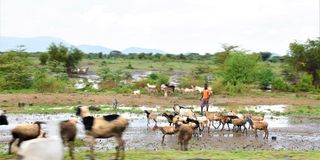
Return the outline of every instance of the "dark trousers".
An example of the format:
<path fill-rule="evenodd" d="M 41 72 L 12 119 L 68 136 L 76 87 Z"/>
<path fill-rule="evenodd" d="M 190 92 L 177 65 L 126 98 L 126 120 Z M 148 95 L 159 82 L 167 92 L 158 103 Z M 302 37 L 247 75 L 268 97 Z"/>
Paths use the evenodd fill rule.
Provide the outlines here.
<path fill-rule="evenodd" d="M 201 102 L 202 102 L 201 105 L 201 113 L 199 114 L 203 115 L 203 107 L 206 106 L 206 111 L 208 111 L 209 105 L 209 99 L 202 99 Z"/>

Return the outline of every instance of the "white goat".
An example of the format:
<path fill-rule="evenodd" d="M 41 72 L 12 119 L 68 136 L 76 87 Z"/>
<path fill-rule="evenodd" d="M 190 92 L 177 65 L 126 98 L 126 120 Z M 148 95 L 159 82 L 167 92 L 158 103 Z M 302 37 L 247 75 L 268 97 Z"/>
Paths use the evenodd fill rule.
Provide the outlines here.
<path fill-rule="evenodd" d="M 132 94 L 136 95 L 140 95 L 141 94 L 140 90 L 136 90 L 132 92 L 134 93 Z"/>
<path fill-rule="evenodd" d="M 151 85 L 148 83 L 147 82 L 147 87 L 151 89 L 156 89 L 156 85 Z"/>
<path fill-rule="evenodd" d="M 64 156 L 64 148 L 60 133 L 60 125 L 59 121 L 51 121 L 47 123 L 49 127 L 48 134 L 49 134 L 48 138 L 38 138 L 23 142 L 18 152 L 18 155 L 22 157 L 23 160 L 63 160 Z"/>

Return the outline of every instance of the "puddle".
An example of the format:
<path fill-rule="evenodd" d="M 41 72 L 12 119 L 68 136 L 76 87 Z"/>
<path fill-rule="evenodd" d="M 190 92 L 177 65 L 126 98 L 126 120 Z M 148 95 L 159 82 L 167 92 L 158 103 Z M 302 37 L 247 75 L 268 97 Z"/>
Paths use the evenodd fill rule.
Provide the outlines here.
<path fill-rule="evenodd" d="M 189 148 L 197 150 L 205 149 L 226 150 L 244 149 L 253 150 L 257 149 L 270 150 L 276 149 L 295 150 L 309 150 L 320 149 L 320 134 L 319 130 L 320 126 L 320 117 L 296 116 L 278 116 L 266 115 L 265 119 L 269 124 L 269 140 L 262 140 L 263 133 L 258 131 L 259 137 L 255 138 L 252 130 L 249 130 L 247 136 L 239 132 L 240 133 L 225 130 L 223 131 L 211 129 L 210 133 L 208 133 L 206 128 L 200 138 L 192 138 Z M 120 114 L 128 119 L 129 119 L 130 125 L 123 135 L 126 142 L 126 149 L 132 150 L 133 149 L 148 150 L 179 149 L 177 142 L 177 136 L 173 135 L 172 136 L 168 135 L 165 138 L 165 144 L 161 145 L 162 132 L 158 131 L 151 131 L 154 123 L 152 120 L 149 128 L 147 124 L 145 114 L 137 114 L 125 112 Z M 58 114 L 7 114 L 8 120 L 10 124 L 9 126 L 0 126 L 0 146 L 4 146 L 0 150 L 7 151 L 7 144 L 11 137 L 10 130 L 20 123 L 30 123 L 36 121 L 63 120 L 75 115 L 71 113 L 60 113 Z M 98 139 L 96 149 L 103 150 L 114 149 L 116 141 L 112 138 L 110 139 Z M 143 110 L 150 110 L 158 112 L 165 110 L 159 106 L 152 107 L 144 106 L 135 108 Z M 80 121 L 77 125 L 78 131 L 78 138 L 83 138 L 85 134 L 82 123 Z M 158 126 L 167 126 L 168 124 L 166 119 L 162 116 L 158 116 Z M 223 110 L 225 108 L 214 107 L 210 107 L 211 111 Z M 269 107 L 257 107 L 257 109 L 265 110 L 269 110 Z M 121 106 L 120 109 L 132 109 L 132 107 Z M 92 114 L 95 116 L 99 117 L 105 114 Z M 277 137 L 276 141 L 271 140 L 272 136 Z M 44 129 L 46 130 L 48 126 L 44 125 Z M 89 149 L 86 147 L 81 147 L 81 149 Z M 194 110 L 199 110 L 196 106 Z M 170 110 L 173 108 L 168 108 L 166 109 Z M 232 125 L 229 126 L 232 130 Z"/>

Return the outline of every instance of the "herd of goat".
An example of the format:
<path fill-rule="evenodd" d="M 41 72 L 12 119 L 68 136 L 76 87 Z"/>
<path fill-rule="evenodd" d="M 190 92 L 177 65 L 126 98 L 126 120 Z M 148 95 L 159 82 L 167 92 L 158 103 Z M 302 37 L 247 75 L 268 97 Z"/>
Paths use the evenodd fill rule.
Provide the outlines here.
<path fill-rule="evenodd" d="M 233 130 L 240 131 L 243 126 L 243 133 L 247 131 L 246 123 L 250 123 L 248 129 L 252 128 L 255 132 L 255 136 L 257 137 L 257 130 L 263 130 L 265 133 L 264 138 L 268 139 L 268 123 L 264 121 L 264 117 L 260 115 L 255 115 L 249 114 L 245 115 L 239 114 L 226 114 L 205 112 L 205 116 L 195 114 L 191 108 L 186 108 L 175 104 L 173 112 L 157 113 L 145 110 L 147 121 L 147 127 L 150 123 L 149 120 L 153 120 L 155 124 L 152 130 L 159 130 L 163 133 L 162 140 L 162 145 L 166 135 L 170 135 L 177 134 L 178 141 L 181 150 L 187 150 L 189 140 L 194 136 L 198 136 L 207 128 L 209 133 L 211 126 L 217 129 L 222 126 L 221 130 L 223 130 L 225 125 L 227 125 L 230 132 L 229 124 L 233 124 Z M 16 152 L 19 157 L 26 160 L 33 159 L 59 160 L 64 158 L 64 145 L 69 146 L 69 156 L 74 160 L 74 148 L 77 131 L 76 124 L 77 120 L 74 116 L 69 119 L 64 121 L 51 121 L 47 122 L 37 121 L 31 124 L 20 124 L 11 130 L 12 138 L 9 143 L 8 152 L 10 155 L 12 152 L 13 143 L 18 148 Z M 124 154 L 125 144 L 122 136 L 129 124 L 129 120 L 117 114 L 113 114 L 104 116 L 97 117 L 90 114 L 89 107 L 85 106 L 80 106 L 76 108 L 76 115 L 81 117 L 84 127 L 86 136 L 84 140 L 90 147 L 90 155 L 91 159 L 95 159 L 94 147 L 96 138 L 109 138 L 114 137 L 117 143 L 115 159 L 124 159 Z M 157 126 L 157 116 L 163 116 L 168 120 L 169 126 Z M 0 125 L 8 125 L 8 122 L 5 111 L 0 110 Z M 41 125 L 48 122 L 48 132 L 45 133 Z M 220 123 L 216 128 L 215 122 Z"/>

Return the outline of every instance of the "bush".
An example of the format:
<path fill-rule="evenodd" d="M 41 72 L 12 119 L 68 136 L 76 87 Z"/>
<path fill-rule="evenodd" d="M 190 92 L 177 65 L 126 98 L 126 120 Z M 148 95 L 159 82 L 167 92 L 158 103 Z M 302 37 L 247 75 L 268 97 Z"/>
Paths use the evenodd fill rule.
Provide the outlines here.
<path fill-rule="evenodd" d="M 314 88 L 312 84 L 312 76 L 307 74 L 303 74 L 301 78 L 300 78 L 296 87 L 298 90 L 303 91 L 310 91 Z"/>
<path fill-rule="evenodd" d="M 259 86 L 263 89 L 267 89 L 268 86 L 271 85 L 274 79 L 274 75 L 271 69 L 267 66 L 260 66 L 262 67 L 258 68 L 257 73 L 257 80 L 259 84 Z"/>
<path fill-rule="evenodd" d="M 276 78 L 272 83 L 272 89 L 282 91 L 288 91 L 289 89 L 289 85 L 283 80 L 279 78 Z"/>
<path fill-rule="evenodd" d="M 15 52 L 11 51 L 13 52 L 3 53 L 5 54 L 0 54 L 0 88 L 5 89 L 21 89 L 30 88 L 32 85 L 32 71 L 30 67 L 31 63 L 30 59 L 24 54 L 19 54 Z"/>
<path fill-rule="evenodd" d="M 227 83 L 226 88 L 227 91 L 231 93 L 245 93 L 243 92 L 247 90 L 247 86 L 245 84 L 239 83 L 236 85 L 230 84 L 232 83 Z"/>
<path fill-rule="evenodd" d="M 124 67 L 127 69 L 134 69 L 131 64 L 130 62 L 128 65 L 129 66 Z"/>
<path fill-rule="evenodd" d="M 238 84 L 242 84 L 249 83 L 253 82 L 255 78 L 254 73 L 254 69 L 256 65 L 257 61 L 257 58 L 251 55 L 248 55 L 242 52 L 233 52 L 225 61 L 224 66 L 224 70 L 222 75 L 226 82 L 230 85 L 233 84 L 231 85 L 237 86 Z"/>
<path fill-rule="evenodd" d="M 36 77 L 33 83 L 33 87 L 38 91 L 43 93 L 44 92 L 63 92 L 65 90 L 66 86 L 66 85 L 65 81 L 60 80 L 52 77 L 48 77 L 45 75 L 46 76 L 42 76 Z"/>
<path fill-rule="evenodd" d="M 219 94 L 223 93 L 226 89 L 224 82 L 224 79 L 221 77 L 219 77 L 215 79 L 209 86 L 213 87 L 212 88 L 213 95 L 214 94 Z"/>
<path fill-rule="evenodd" d="M 107 80 L 100 83 L 100 88 L 103 90 L 108 89 L 112 89 L 116 87 L 117 85 L 117 83 L 115 81 L 111 80 Z"/>
<path fill-rule="evenodd" d="M 162 84 L 167 84 L 169 80 L 169 76 L 163 74 L 157 73 L 153 73 L 148 76 L 146 81 L 148 82 L 146 83 L 155 84 L 158 86 L 160 86 Z"/>

